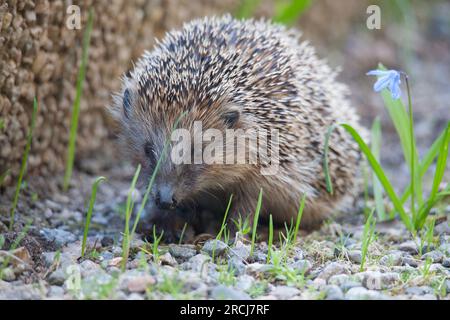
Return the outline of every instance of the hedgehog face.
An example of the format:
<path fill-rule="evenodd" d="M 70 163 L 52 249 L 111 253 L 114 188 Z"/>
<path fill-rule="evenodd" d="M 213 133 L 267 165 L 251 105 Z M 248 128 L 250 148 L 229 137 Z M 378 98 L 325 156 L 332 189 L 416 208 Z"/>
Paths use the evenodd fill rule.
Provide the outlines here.
<path fill-rule="evenodd" d="M 207 133 L 214 132 L 221 136 L 227 129 L 238 128 L 242 123 L 242 116 L 238 108 L 222 102 L 214 104 L 212 109 L 205 109 L 204 104 L 200 103 L 191 107 L 172 108 L 179 110 L 187 110 L 181 118 L 165 105 L 155 104 L 150 106 L 129 84 L 124 90 L 116 102 L 115 116 L 122 124 L 121 140 L 135 164 L 139 163 L 142 167 L 141 182 L 145 185 L 149 180 L 157 165 L 159 159 L 162 158 L 151 193 L 154 203 L 163 210 L 187 207 L 197 204 L 199 199 L 211 198 L 211 191 L 222 189 L 225 183 L 223 176 L 223 161 L 210 161 L 205 154 L 214 143 L 221 144 L 226 141 L 217 141 Z M 176 129 L 172 129 L 177 120 L 180 120 Z M 169 142 L 164 156 L 164 145 Z M 224 153 L 222 160 L 226 157 Z"/>

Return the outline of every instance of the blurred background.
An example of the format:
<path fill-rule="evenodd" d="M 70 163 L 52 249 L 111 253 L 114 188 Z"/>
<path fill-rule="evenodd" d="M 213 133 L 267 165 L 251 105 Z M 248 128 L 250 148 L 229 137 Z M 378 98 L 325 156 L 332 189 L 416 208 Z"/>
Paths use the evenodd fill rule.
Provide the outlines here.
<path fill-rule="evenodd" d="M 94 9 L 94 20 L 86 79 L 82 98 L 76 158 L 76 168 L 97 174 L 113 165 L 116 158 L 114 126 L 104 110 L 111 101 L 111 93 L 120 87 L 119 78 L 146 49 L 151 49 L 157 38 L 162 38 L 165 32 L 197 17 L 230 13 L 239 18 L 265 17 L 301 30 L 302 38 L 316 47 L 319 56 L 329 61 L 330 66 L 341 69 L 339 79 L 350 87 L 350 98 L 360 115 L 365 126 L 370 127 L 376 116 L 382 119 L 383 142 L 381 160 L 397 187 L 404 185 L 408 173 L 396 135 L 380 96 L 372 91 L 373 79 L 364 74 L 381 62 L 389 68 L 404 70 L 410 75 L 419 151 L 423 153 L 450 119 L 450 2 L 446 0 L 382 0 L 378 1 L 352 0 L 335 1 L 331 0 L 149 0 L 76 1 L 48 0 L 0 0 L 0 119 L 4 122 L 0 132 L 0 173 L 10 170 L 11 174 L 6 179 L 6 184 L 14 182 L 26 142 L 26 133 L 29 126 L 34 96 L 39 100 L 39 112 L 29 160 L 29 171 L 36 176 L 46 176 L 63 171 L 69 132 L 71 110 L 75 94 L 75 84 L 81 57 L 81 43 L 89 7 Z M 381 10 L 381 30 L 369 30 L 365 24 L 369 15 L 366 11 L 370 4 L 377 4 Z M 67 7 L 72 4 L 79 5 L 82 29 L 72 30 L 66 26 Z"/>

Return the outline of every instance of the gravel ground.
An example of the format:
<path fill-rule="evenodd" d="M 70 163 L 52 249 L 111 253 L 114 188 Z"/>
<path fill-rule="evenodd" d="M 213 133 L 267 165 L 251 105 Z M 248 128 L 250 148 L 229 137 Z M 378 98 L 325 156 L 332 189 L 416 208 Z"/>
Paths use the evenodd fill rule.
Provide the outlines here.
<path fill-rule="evenodd" d="M 124 226 L 124 205 L 133 171 L 130 166 L 105 163 L 110 159 L 117 159 L 117 154 L 101 149 L 101 159 L 86 159 L 78 163 L 71 188 L 67 194 L 61 191 L 62 175 L 51 178 L 31 177 L 21 192 L 14 230 L 8 230 L 10 203 L 14 189 L 0 190 L 0 268 L 3 278 L 0 282 L 0 299 L 252 299 L 450 299 L 450 208 L 448 203 L 432 212 L 437 221 L 432 235 L 421 234 L 414 239 L 398 220 L 377 224 L 374 241 L 369 246 L 365 266 L 361 268 L 364 220 L 361 203 L 356 204 L 354 212 L 342 214 L 324 223 L 320 230 L 310 233 L 302 233 L 295 244 L 283 245 L 276 243 L 272 250 L 272 259 L 268 261 L 268 244 L 260 240 L 251 256 L 248 235 L 235 234 L 229 243 L 217 242 L 207 235 L 195 236 L 187 229 L 183 244 L 161 244 L 155 256 L 152 246 L 139 235 L 133 240 L 125 271 L 121 271 L 122 257 L 121 236 Z M 434 19 L 450 8 L 445 2 L 442 9 L 435 12 L 429 22 L 424 22 L 410 34 L 413 45 L 406 51 L 404 46 L 405 29 L 401 22 L 389 24 L 385 36 L 355 27 L 344 43 L 325 46 L 319 53 L 330 60 L 333 66 L 342 65 L 341 79 L 351 88 L 351 100 L 361 115 L 365 125 L 369 128 L 375 116 L 381 116 L 383 131 L 382 163 L 397 190 L 408 183 L 408 169 L 404 164 L 397 136 L 378 95 L 372 92 L 373 79 L 364 75 L 380 61 L 390 67 L 407 70 L 411 77 L 418 149 L 423 154 L 448 121 L 448 75 L 450 63 L 450 41 L 446 33 L 431 32 L 437 25 L 441 31 L 449 30 L 446 20 Z M 88 250 L 84 258 L 80 258 L 84 218 L 93 180 L 102 174 L 109 180 L 100 185 L 88 239 Z M 409 52 L 410 59 L 405 59 L 405 51 Z M 449 181 L 448 172 L 443 181 Z"/>
<path fill-rule="evenodd" d="M 122 212 L 133 170 L 128 167 L 115 167 L 103 172 L 110 180 L 100 186 L 88 239 L 88 249 L 84 258 L 80 258 L 85 206 L 89 198 L 90 188 L 96 176 L 77 172 L 77 178 L 68 194 L 58 192 L 59 179 L 44 182 L 50 187 L 45 195 L 39 185 L 44 181 L 33 180 L 22 194 L 14 233 L 7 230 L 7 205 L 2 207 L 0 230 L 4 237 L 3 249 L 0 253 L 3 277 L 0 281 L 0 299 L 305 299 L 450 299 L 450 228 L 448 218 L 450 207 L 435 212 L 437 218 L 432 242 L 411 237 L 400 221 L 377 223 L 375 240 L 370 244 L 364 268 L 360 269 L 362 254 L 361 246 L 364 220 L 361 214 L 344 214 L 326 222 L 320 229 L 311 233 L 301 233 L 296 244 L 284 245 L 278 243 L 272 247 L 272 259 L 267 259 L 268 247 L 265 241 L 258 242 L 252 255 L 247 235 L 238 234 L 227 244 L 206 235 L 198 237 L 186 237 L 183 244 L 160 244 L 156 254 L 152 254 L 152 243 L 141 240 L 140 234 L 131 243 L 131 253 L 124 272 L 120 269 L 122 261 L 121 232 L 124 225 Z M 19 237 L 23 237 L 14 251 L 6 251 Z M 33 221 L 25 235 L 22 230 L 30 217 Z M 6 203 L 10 196 L 6 193 L 0 199 L 0 203 Z"/>

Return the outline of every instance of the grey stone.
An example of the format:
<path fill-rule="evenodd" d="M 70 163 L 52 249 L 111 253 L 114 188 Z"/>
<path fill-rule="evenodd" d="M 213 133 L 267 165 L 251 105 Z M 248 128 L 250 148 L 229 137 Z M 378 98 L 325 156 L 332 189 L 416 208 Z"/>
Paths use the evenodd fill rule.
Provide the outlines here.
<path fill-rule="evenodd" d="M 326 300 L 343 300 L 344 298 L 344 294 L 342 290 L 338 286 L 334 285 L 329 285 L 325 287 L 324 290 L 326 294 Z"/>
<path fill-rule="evenodd" d="M 169 247 L 169 251 L 172 256 L 178 259 L 187 260 L 191 258 L 197 254 L 196 250 L 187 246 L 175 245 L 170 245 Z"/>
<path fill-rule="evenodd" d="M 355 288 L 351 288 L 345 295 L 345 298 L 349 300 L 384 300 L 388 297 L 375 290 L 369 290 L 363 287 L 353 287 Z"/>
<path fill-rule="evenodd" d="M 235 287 L 237 289 L 242 291 L 246 291 L 250 290 L 255 281 L 255 280 L 252 276 L 246 275 L 241 275 L 237 280 Z"/>
<path fill-rule="evenodd" d="M 112 248 L 112 252 L 115 257 L 121 257 L 122 255 L 122 248 L 119 246 L 115 246 Z"/>
<path fill-rule="evenodd" d="M 450 242 L 448 243 L 443 243 L 439 246 L 439 250 L 445 254 L 446 256 L 450 256 Z"/>
<path fill-rule="evenodd" d="M 380 259 L 379 264 L 383 266 L 401 266 L 403 263 L 403 258 L 401 253 L 397 252 L 393 253 L 391 253 L 384 256 Z"/>
<path fill-rule="evenodd" d="M 230 255 L 239 257 L 240 258 L 243 260 L 247 260 L 250 256 L 251 247 L 250 246 L 245 244 L 240 241 L 237 241 L 236 243 L 230 251 Z"/>
<path fill-rule="evenodd" d="M 260 251 L 256 251 L 255 253 L 254 251 L 253 257 L 253 261 L 256 262 L 266 262 L 267 260 L 267 254 L 264 253 Z"/>
<path fill-rule="evenodd" d="M 211 297 L 212 299 L 223 300 L 249 300 L 250 296 L 246 293 L 223 285 L 218 285 L 211 290 Z"/>
<path fill-rule="evenodd" d="M 40 230 L 40 235 L 47 241 L 56 245 L 56 247 L 60 248 L 64 246 L 69 243 L 77 241 L 77 237 L 73 234 L 65 230 L 57 229 L 44 228 Z"/>
<path fill-rule="evenodd" d="M 0 300 L 34 300 L 41 299 L 42 297 L 40 292 L 35 286 L 31 285 L 15 284 L 13 285 L 7 282 L 0 280 Z"/>
<path fill-rule="evenodd" d="M 299 270 L 299 272 L 306 274 L 311 270 L 312 266 L 311 262 L 310 262 L 307 260 L 298 260 L 288 265 L 292 268 L 296 270 Z"/>
<path fill-rule="evenodd" d="M 415 295 L 411 297 L 411 300 L 437 300 L 437 297 L 433 294 L 425 294 L 423 295 Z"/>
<path fill-rule="evenodd" d="M 159 261 L 164 265 L 174 266 L 178 264 L 177 262 L 172 256 L 169 252 L 166 252 L 166 253 L 162 255 L 159 257 Z"/>
<path fill-rule="evenodd" d="M 359 287 L 361 286 L 361 282 L 355 277 L 350 275 L 342 274 L 338 274 L 340 275 L 335 275 L 331 276 L 328 280 L 328 284 L 331 285 L 336 285 L 340 287 L 343 291 L 347 291 L 351 288 L 355 287 Z"/>
<path fill-rule="evenodd" d="M 73 264 L 76 261 L 69 254 L 62 252 L 59 255 L 59 260 L 55 261 L 56 257 L 57 257 L 56 252 L 43 252 L 42 255 L 43 260 L 46 267 L 48 268 L 53 265 L 56 261 L 59 265 L 63 267 Z"/>
<path fill-rule="evenodd" d="M 114 254 L 113 256 L 112 252 L 108 251 L 103 251 L 100 255 L 104 261 L 108 261 L 114 258 Z"/>
<path fill-rule="evenodd" d="M 80 263 L 80 269 L 82 277 L 86 277 L 91 274 L 95 273 L 99 270 L 101 269 L 100 265 L 90 260 L 85 260 Z"/>
<path fill-rule="evenodd" d="M 407 266 L 408 265 L 415 268 L 419 266 L 419 260 L 415 259 L 411 257 L 404 257 L 403 260 L 403 265 Z"/>
<path fill-rule="evenodd" d="M 101 243 L 102 247 L 108 247 L 113 245 L 114 244 L 114 240 L 113 238 L 108 236 L 105 236 L 101 239 Z"/>
<path fill-rule="evenodd" d="M 426 260 L 430 259 L 433 263 L 440 263 L 443 259 L 443 255 L 441 252 L 437 251 L 431 251 L 429 252 L 424 254 L 421 258 L 422 260 Z"/>
<path fill-rule="evenodd" d="M 429 272 L 434 272 L 438 273 L 440 272 L 445 273 L 447 271 L 445 267 L 444 267 L 439 263 L 433 263 L 429 268 Z"/>
<path fill-rule="evenodd" d="M 401 251 L 403 251 L 413 255 L 415 255 L 419 253 L 419 249 L 418 246 L 415 241 L 411 240 L 404 242 L 399 245 L 398 248 Z"/>
<path fill-rule="evenodd" d="M 236 276 L 244 274 L 246 270 L 246 266 L 241 258 L 237 257 L 238 256 L 234 256 L 229 259 L 228 264 L 229 268 L 233 271 Z"/>
<path fill-rule="evenodd" d="M 229 246 L 227 244 L 219 240 L 215 239 L 211 239 L 207 241 L 206 241 L 202 249 L 202 251 L 203 251 L 211 256 L 214 254 L 215 256 L 219 256 L 223 254 Z"/>
<path fill-rule="evenodd" d="M 49 283 L 49 284 L 57 286 L 62 286 L 67 278 L 69 276 L 64 272 L 63 268 L 59 268 L 57 269 L 49 275 L 47 280 Z"/>
<path fill-rule="evenodd" d="M 435 226 L 434 230 L 434 234 L 436 235 L 440 235 L 442 234 L 446 235 L 450 235 L 450 225 L 448 221 L 445 221 Z"/>
<path fill-rule="evenodd" d="M 124 273 L 119 276 L 118 283 L 118 288 L 123 291 L 132 292 L 145 292 L 145 290 L 156 282 L 155 278 L 147 273 L 141 271 L 135 270 L 130 270 Z"/>
<path fill-rule="evenodd" d="M 422 250 L 422 254 L 424 254 L 435 250 L 437 248 L 432 244 L 425 244 L 424 246 L 423 244 Z"/>
<path fill-rule="evenodd" d="M 64 290 L 61 286 L 57 286 L 54 285 L 50 286 L 48 293 L 48 297 L 50 297 L 62 299 L 64 295 Z"/>
<path fill-rule="evenodd" d="M 191 269 L 195 271 L 200 272 L 205 265 L 211 261 L 211 257 L 208 256 L 203 254 L 198 254 L 188 260 L 189 264 L 188 264 L 190 268 Z"/>
<path fill-rule="evenodd" d="M 357 250 L 350 250 L 348 253 L 348 257 L 350 260 L 351 261 L 355 263 L 360 264 L 362 260 L 362 255 L 361 251 Z"/>
<path fill-rule="evenodd" d="M 267 272 L 272 269 L 272 265 L 257 263 L 247 264 L 247 271 L 251 273 L 262 273 Z"/>
<path fill-rule="evenodd" d="M 300 290 L 296 288 L 288 286 L 278 286 L 271 290 L 270 294 L 277 297 L 282 300 L 286 300 L 291 298 L 299 294 L 300 292 Z"/>
<path fill-rule="evenodd" d="M 413 286 L 415 287 L 410 287 L 405 290 L 405 292 L 406 294 L 419 296 L 419 295 L 432 294 L 434 293 L 434 290 L 430 287 L 426 286 L 422 286 L 418 287 L 419 286 Z"/>
<path fill-rule="evenodd" d="M 450 268 L 450 258 L 445 258 L 444 260 L 443 258 L 442 265 L 445 266 L 443 267 Z"/>
<path fill-rule="evenodd" d="M 377 271 L 368 271 L 363 273 L 363 280 L 362 282 L 364 287 L 371 290 L 380 290 L 387 289 L 393 286 L 400 278 L 399 274 L 391 272 L 385 273 L 381 273 Z"/>
<path fill-rule="evenodd" d="M 331 262 L 319 273 L 318 278 L 325 279 L 323 280 L 327 280 L 332 276 L 338 274 L 349 274 L 350 270 L 348 266 L 344 264 L 337 262 Z"/>

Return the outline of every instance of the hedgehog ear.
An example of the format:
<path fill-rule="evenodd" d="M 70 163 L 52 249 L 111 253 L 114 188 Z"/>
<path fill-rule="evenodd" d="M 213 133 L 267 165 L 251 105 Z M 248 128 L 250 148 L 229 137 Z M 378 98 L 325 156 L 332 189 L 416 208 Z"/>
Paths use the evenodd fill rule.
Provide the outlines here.
<path fill-rule="evenodd" d="M 234 110 L 228 110 L 221 115 L 221 117 L 225 123 L 228 128 L 234 128 L 238 122 L 240 117 L 240 113 L 239 110 L 238 110 L 232 109 Z"/>
<path fill-rule="evenodd" d="M 128 118 L 129 118 L 131 113 L 131 106 L 132 108 L 131 101 L 131 94 L 129 89 L 125 89 L 124 93 L 123 94 L 123 102 L 122 100 L 124 115 Z"/>

